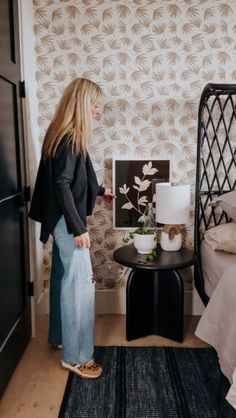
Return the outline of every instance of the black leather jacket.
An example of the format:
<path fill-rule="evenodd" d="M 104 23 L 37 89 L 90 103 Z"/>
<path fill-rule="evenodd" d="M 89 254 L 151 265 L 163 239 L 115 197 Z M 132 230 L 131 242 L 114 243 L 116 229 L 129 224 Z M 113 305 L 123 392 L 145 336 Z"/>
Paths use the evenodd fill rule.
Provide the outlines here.
<path fill-rule="evenodd" d="M 86 232 L 86 217 L 92 214 L 97 195 L 103 195 L 105 191 L 104 187 L 98 185 L 97 179 L 89 155 L 84 156 L 73 153 L 72 146 L 63 139 L 58 147 L 55 157 L 46 159 L 41 158 L 29 213 L 29 217 L 36 221 L 41 223 L 41 229 L 40 240 L 45 244 L 52 233 L 57 223 L 63 213 L 67 226 L 68 233 L 77 236 Z"/>

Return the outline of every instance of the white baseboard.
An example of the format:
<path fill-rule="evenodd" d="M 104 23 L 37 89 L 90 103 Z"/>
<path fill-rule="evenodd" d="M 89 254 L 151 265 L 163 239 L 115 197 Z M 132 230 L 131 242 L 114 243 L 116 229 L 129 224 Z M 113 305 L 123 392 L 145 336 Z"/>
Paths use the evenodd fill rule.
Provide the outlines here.
<path fill-rule="evenodd" d="M 192 299 L 193 303 L 193 307 L 192 311 L 194 312 L 193 315 L 202 315 L 203 311 L 204 311 L 205 307 L 195 287 L 194 286 Z"/>
<path fill-rule="evenodd" d="M 95 302 L 95 306 L 96 314 L 126 314 L 126 287 L 116 289 L 110 289 L 96 290 Z M 184 311 L 185 315 L 201 315 L 204 309 L 204 306 L 195 288 L 193 291 L 185 291 L 184 296 Z M 46 294 L 41 301 L 37 306 L 37 313 L 49 313 L 49 301 L 48 294 Z"/>
<path fill-rule="evenodd" d="M 126 289 L 124 286 L 123 288 L 112 290 L 114 289 L 105 289 L 96 291 L 96 314 L 126 314 Z M 184 296 L 184 311 L 185 315 L 201 315 L 204 309 L 204 305 L 202 303 L 200 298 L 197 293 L 195 289 L 192 291 L 185 291 Z"/>
<path fill-rule="evenodd" d="M 184 311 L 185 315 L 194 315 L 201 316 L 203 312 L 204 308 L 204 306 L 195 288 L 193 290 L 184 292 Z"/>
<path fill-rule="evenodd" d="M 96 291 L 95 302 L 95 308 L 96 314 L 126 314 L 126 289 L 127 288 L 123 287 L 119 289 L 108 289 L 98 290 Z"/>

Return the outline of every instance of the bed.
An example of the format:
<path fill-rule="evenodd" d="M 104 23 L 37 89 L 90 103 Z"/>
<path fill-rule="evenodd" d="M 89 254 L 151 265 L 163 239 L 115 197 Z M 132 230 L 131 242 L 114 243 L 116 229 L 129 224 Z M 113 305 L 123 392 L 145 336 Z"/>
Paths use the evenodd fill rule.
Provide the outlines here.
<path fill-rule="evenodd" d="M 235 231 L 236 219 L 232 219 L 232 211 L 227 211 L 221 201 L 227 201 L 230 195 L 235 202 L 236 192 L 236 85 L 216 84 L 207 84 L 202 93 L 199 106 L 198 127 L 197 162 L 195 206 L 194 246 L 197 261 L 194 276 L 195 286 L 205 306 L 205 309 L 196 330 L 196 335 L 214 347 L 217 352 L 221 369 L 225 376 L 229 379 L 231 386 L 226 398 L 236 410 L 236 253 L 232 250 L 233 242 L 236 237 Z M 224 247 L 224 236 L 226 229 L 231 238 L 226 242 L 230 245 Z M 222 243 L 218 246 L 213 246 L 216 235 Z"/>

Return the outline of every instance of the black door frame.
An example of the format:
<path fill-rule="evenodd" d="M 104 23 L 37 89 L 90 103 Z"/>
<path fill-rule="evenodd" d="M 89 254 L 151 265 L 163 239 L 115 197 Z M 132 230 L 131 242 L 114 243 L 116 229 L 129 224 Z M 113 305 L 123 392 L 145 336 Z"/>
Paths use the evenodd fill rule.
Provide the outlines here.
<path fill-rule="evenodd" d="M 18 214 L 19 218 L 19 234 L 21 240 L 19 250 L 21 270 L 19 272 L 19 284 L 21 281 L 22 308 L 18 316 L 12 323 L 2 341 L 0 349 L 0 367 L 1 371 L 0 388 L 0 395 L 2 394 L 31 336 L 31 304 L 29 292 L 30 273 L 29 252 L 29 234 L 28 219 L 27 215 L 28 211 L 27 205 L 28 195 L 26 168 L 28 161 L 25 161 L 26 153 L 26 144 L 24 140 L 23 119 L 22 86 L 21 80 L 22 78 L 20 60 L 20 30 L 17 0 L 10 0 L 3 2 L 2 14 L 5 9 L 10 22 L 6 28 L 9 28 L 11 57 L 7 65 L 8 59 L 2 59 L 1 68 L 1 79 L 4 84 L 12 85 L 14 105 L 12 114 L 16 125 L 15 129 L 16 147 L 16 156 L 18 153 L 17 166 L 19 169 L 16 191 L 1 199 L 1 207 L 4 208 L 9 202 L 13 202 L 13 206 Z M 2 39 L 7 39 L 7 35 L 4 35 Z M 4 125 L 2 127 L 4 133 Z"/>

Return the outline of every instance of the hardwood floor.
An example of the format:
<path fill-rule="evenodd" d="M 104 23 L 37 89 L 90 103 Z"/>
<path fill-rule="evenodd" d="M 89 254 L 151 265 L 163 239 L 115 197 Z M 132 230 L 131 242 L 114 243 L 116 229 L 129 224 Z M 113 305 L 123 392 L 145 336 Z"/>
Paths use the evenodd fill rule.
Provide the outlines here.
<path fill-rule="evenodd" d="M 37 319 L 37 337 L 31 340 L 21 360 L 12 377 L 0 402 L 0 418 L 57 418 L 65 387 L 68 374 L 60 365 L 60 351 L 52 349 L 47 343 L 48 316 L 41 315 Z M 95 341 L 96 345 L 101 345 L 105 346 L 114 345 L 137 346 L 169 346 L 192 347 L 207 347 L 208 345 L 197 338 L 194 333 L 199 317 L 186 317 L 185 334 L 185 338 L 182 344 L 157 336 L 150 336 L 127 342 L 125 338 L 125 315 L 98 315 L 96 318 L 96 326 Z"/>

